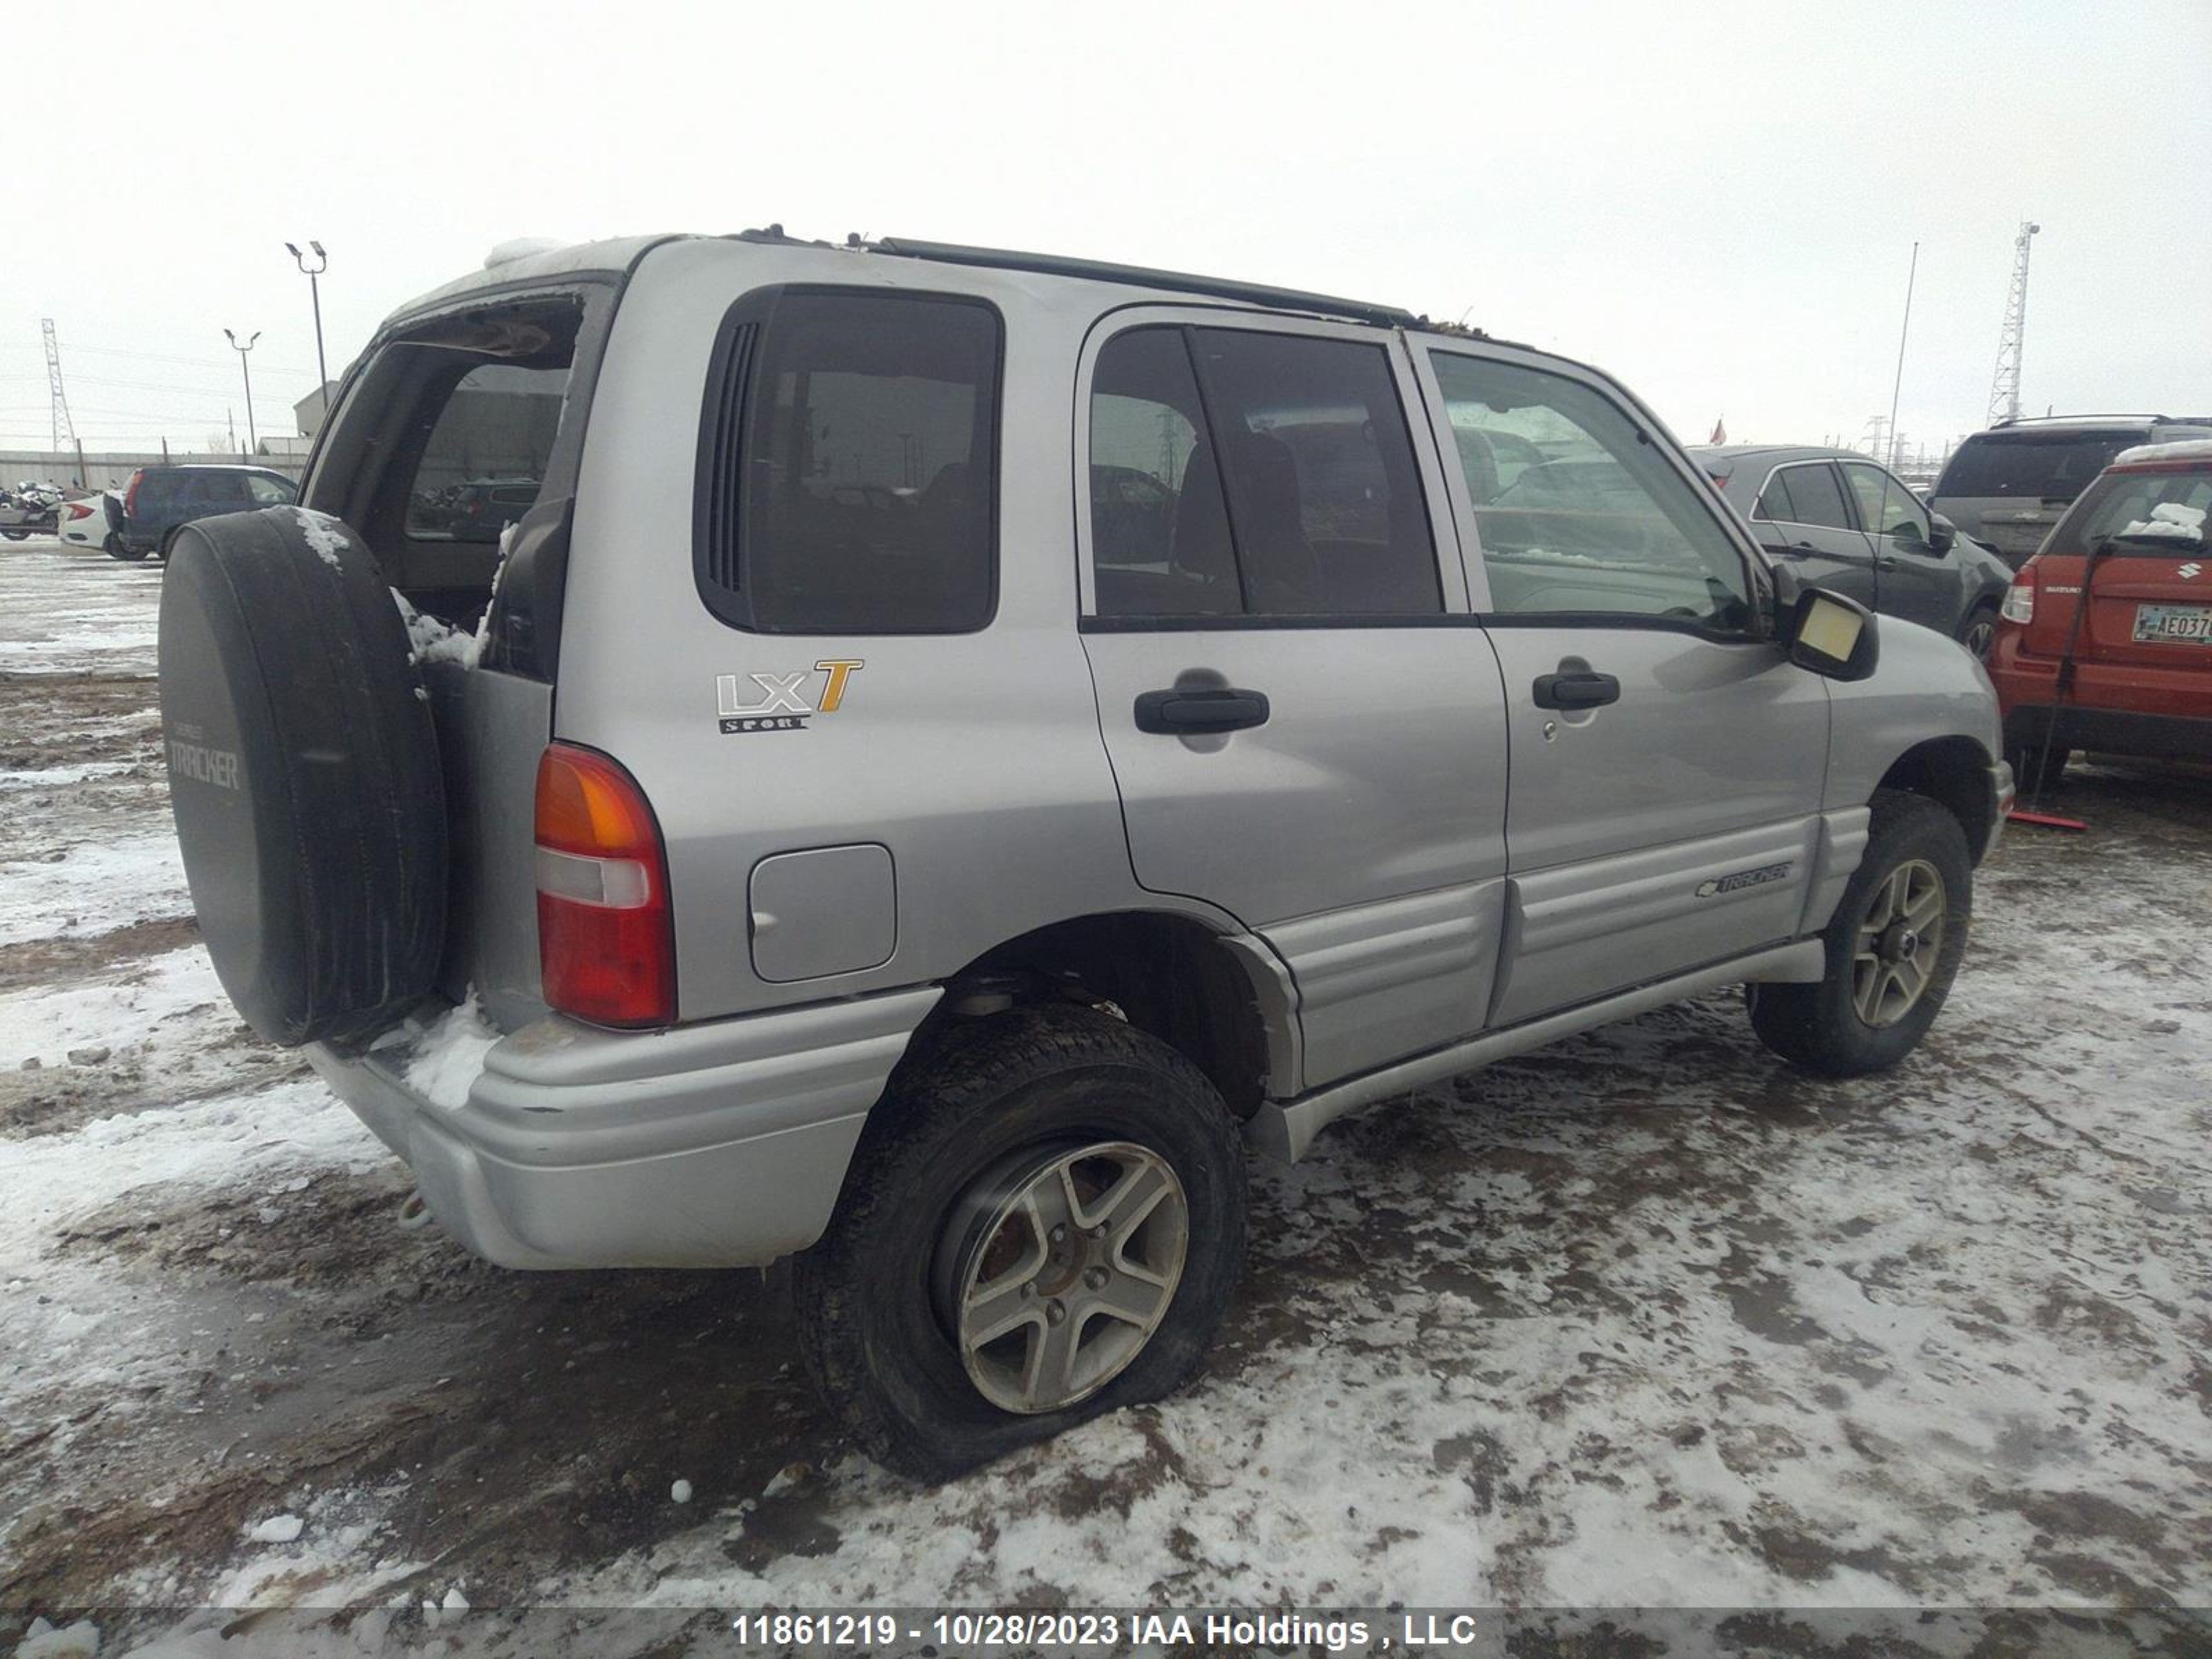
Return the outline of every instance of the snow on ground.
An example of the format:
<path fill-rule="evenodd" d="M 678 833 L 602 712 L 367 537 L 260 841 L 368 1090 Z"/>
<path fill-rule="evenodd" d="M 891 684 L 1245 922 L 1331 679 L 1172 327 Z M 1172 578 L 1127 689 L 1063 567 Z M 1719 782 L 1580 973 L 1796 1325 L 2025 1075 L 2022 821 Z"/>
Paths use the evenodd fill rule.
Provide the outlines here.
<path fill-rule="evenodd" d="M 45 1613 L 58 1632 L 93 1607 L 113 1654 L 373 1653 L 389 1632 L 511 1653 L 670 1651 L 668 1629 L 605 1609 L 870 1604 L 1278 1604 L 1806 1607 L 2204 1606 L 2212 1595 L 2212 792 L 2200 776 L 2077 769 L 2063 796 L 2094 828 L 2072 839 L 2017 830 L 1979 878 L 1974 948 L 1931 1043 L 1893 1077 L 1810 1083 L 1764 1054 L 1728 994 L 1650 1016 L 1359 1114 L 1290 1170 L 1256 1164 L 1251 1264 L 1218 1352 L 1196 1385 L 933 1491 L 896 1481 L 844 1448 L 802 1383 L 776 1275 L 503 1273 L 398 1219 L 406 1176 L 316 1082 L 242 1032 L 190 930 L 155 773 L 11 792 L 0 902 L 0 1640 Z M 137 569 L 33 544 L 0 552 L 0 700 L 23 712 L 0 759 L 33 772 L 87 763 L 70 743 L 143 766 L 152 739 L 125 706 L 152 698 L 137 640 L 154 594 Z M 81 646 L 61 674 L 10 659 L 25 594 L 114 623 L 116 664 Z M 325 1609 L 224 1642 L 225 1607 Z M 562 1622 L 519 1631 L 472 1604 L 559 1603 Z"/>
<path fill-rule="evenodd" d="M 173 830 L 158 822 L 146 832 L 106 845 L 82 844 L 67 849 L 61 858 L 0 860 L 0 947 L 47 938 L 70 938 L 109 931 L 134 922 L 186 915 L 191 912 Z"/>
<path fill-rule="evenodd" d="M 0 620 L 0 673 L 68 673 L 94 670 L 110 674 L 154 672 L 161 566 L 157 560 L 128 562 L 110 560 L 97 550 L 65 546 L 54 539 L 35 538 L 0 547 L 9 604 Z M 87 563 L 94 559 L 106 567 L 95 572 Z"/>

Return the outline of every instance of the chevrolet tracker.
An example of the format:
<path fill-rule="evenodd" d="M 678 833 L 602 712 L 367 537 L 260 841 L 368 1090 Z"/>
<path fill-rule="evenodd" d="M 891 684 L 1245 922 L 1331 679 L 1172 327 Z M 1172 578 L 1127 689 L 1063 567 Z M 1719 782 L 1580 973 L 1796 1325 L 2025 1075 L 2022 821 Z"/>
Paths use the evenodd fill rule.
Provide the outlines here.
<path fill-rule="evenodd" d="M 161 685 L 179 837 L 206 940 L 229 995 L 258 1033 L 295 1046 L 415 1175 L 429 1211 L 467 1248 L 515 1268 L 748 1266 L 789 1257 L 805 1363 L 856 1441 L 896 1469 L 936 1479 L 1191 1378 L 1236 1285 L 1246 1227 L 1246 1143 L 1292 1159 L 1337 1115 L 1605 1022 L 1740 983 L 1759 1036 L 1794 1065 L 1832 1076 L 1895 1066 L 1937 1018 L 1966 945 L 1972 878 L 2012 795 L 1990 684 L 1954 641 L 1777 569 L 1649 409 L 1595 369 L 1379 305 L 1053 257 L 908 242 L 804 243 L 772 231 L 603 243 L 500 262 L 399 310 L 349 373 L 294 505 L 187 520 L 173 532 L 161 623 Z M 487 477 L 496 524 L 452 503 Z"/>

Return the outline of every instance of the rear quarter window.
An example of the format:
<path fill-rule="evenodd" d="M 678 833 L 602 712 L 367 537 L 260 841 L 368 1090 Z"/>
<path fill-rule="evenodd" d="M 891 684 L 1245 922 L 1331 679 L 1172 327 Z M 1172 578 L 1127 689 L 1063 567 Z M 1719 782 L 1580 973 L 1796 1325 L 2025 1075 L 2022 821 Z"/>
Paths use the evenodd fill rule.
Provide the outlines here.
<path fill-rule="evenodd" d="M 750 630 L 774 633 L 903 634 L 969 632 L 987 625 L 994 610 L 1000 319 L 988 304 L 960 296 L 792 288 L 748 295 L 724 319 L 710 367 L 695 495 L 695 571 L 702 599 L 721 620 Z"/>

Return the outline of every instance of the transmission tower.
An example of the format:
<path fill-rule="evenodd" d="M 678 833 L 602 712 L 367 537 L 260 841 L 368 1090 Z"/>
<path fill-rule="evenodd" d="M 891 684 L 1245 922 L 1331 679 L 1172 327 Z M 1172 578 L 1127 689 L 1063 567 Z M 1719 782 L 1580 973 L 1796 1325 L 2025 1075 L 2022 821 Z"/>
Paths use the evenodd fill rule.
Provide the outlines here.
<path fill-rule="evenodd" d="M 52 447 L 57 453 L 76 446 L 76 439 L 67 403 L 59 355 L 56 324 L 51 318 L 42 319 L 42 337 L 49 379 L 52 426 Z"/>
<path fill-rule="evenodd" d="M 2041 228 L 2035 222 L 2021 221 L 2014 244 L 2014 256 L 1988 411 L 1990 424 L 2018 419 L 2021 410 L 2021 379 L 2032 237 Z"/>

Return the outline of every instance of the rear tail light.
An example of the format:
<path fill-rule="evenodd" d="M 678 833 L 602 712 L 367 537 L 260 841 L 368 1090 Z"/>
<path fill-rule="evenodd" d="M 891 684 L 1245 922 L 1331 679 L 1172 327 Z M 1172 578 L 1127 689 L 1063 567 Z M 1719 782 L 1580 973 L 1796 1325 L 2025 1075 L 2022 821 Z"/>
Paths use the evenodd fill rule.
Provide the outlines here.
<path fill-rule="evenodd" d="M 651 806 L 635 781 L 616 761 L 594 750 L 556 742 L 542 756 L 537 780 L 535 826 L 538 911 L 544 994 L 550 1006 L 591 1023 L 621 1027 L 666 1026 L 675 1018 L 675 961 L 664 846 Z"/>
<path fill-rule="evenodd" d="M 137 517 L 136 504 L 144 474 L 143 468 L 133 471 L 126 483 L 124 496 L 124 510 L 126 517 Z"/>
<path fill-rule="evenodd" d="M 68 503 L 66 510 L 67 517 L 73 521 L 90 517 L 93 511 L 92 507 L 82 502 Z"/>
<path fill-rule="evenodd" d="M 2035 611 L 2036 580 L 2033 565 L 2024 567 L 2016 574 L 2002 601 L 2000 614 L 2002 620 L 2024 625 L 2033 622 Z"/>

